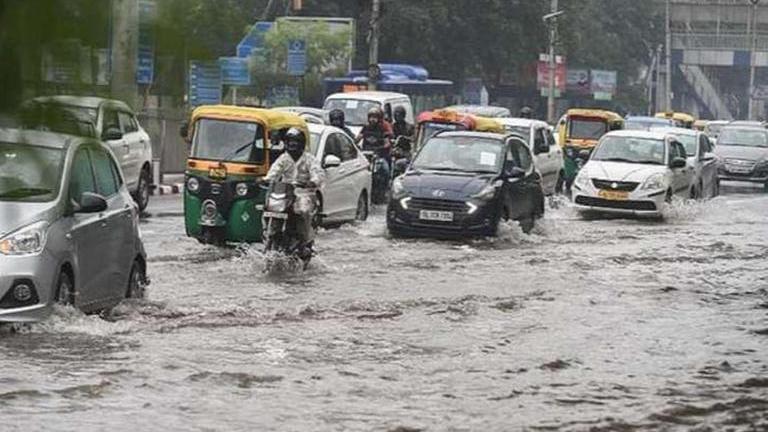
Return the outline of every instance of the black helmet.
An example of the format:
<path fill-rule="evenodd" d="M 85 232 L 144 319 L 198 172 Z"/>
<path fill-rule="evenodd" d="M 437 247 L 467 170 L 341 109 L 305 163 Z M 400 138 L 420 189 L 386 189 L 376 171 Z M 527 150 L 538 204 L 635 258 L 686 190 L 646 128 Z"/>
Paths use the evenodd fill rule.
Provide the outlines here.
<path fill-rule="evenodd" d="M 304 152 L 306 143 L 306 139 L 304 133 L 300 130 L 296 128 L 290 128 L 285 134 L 284 138 L 286 149 L 286 151 L 296 158 Z"/>
<path fill-rule="evenodd" d="M 533 112 L 531 108 L 527 106 L 524 106 L 520 111 L 520 117 L 529 119 L 532 118 Z"/>
<path fill-rule="evenodd" d="M 405 120 L 406 115 L 406 111 L 404 107 L 402 106 L 398 106 L 396 107 L 395 107 L 393 115 L 395 120 L 396 121 L 400 122 Z"/>
<path fill-rule="evenodd" d="M 333 125 L 343 125 L 345 122 L 345 114 L 343 110 L 339 109 L 334 109 L 330 111 L 329 116 L 330 123 Z"/>

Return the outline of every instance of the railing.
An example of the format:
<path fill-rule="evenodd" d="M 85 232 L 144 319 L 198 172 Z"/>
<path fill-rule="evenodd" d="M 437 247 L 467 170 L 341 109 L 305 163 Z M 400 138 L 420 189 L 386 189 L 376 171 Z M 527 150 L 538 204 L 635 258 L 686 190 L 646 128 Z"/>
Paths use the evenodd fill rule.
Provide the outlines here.
<path fill-rule="evenodd" d="M 695 65 L 679 65 L 686 79 L 703 102 L 717 119 L 731 120 L 733 117 L 727 106 L 720 97 L 717 90 L 700 67 Z"/>
<path fill-rule="evenodd" d="M 675 49 L 698 49 L 721 50 L 751 50 L 752 46 L 752 39 L 751 35 L 741 34 L 719 34 L 691 33 L 677 33 L 672 35 L 672 47 Z M 757 39 L 756 48 L 759 51 L 768 51 L 768 35 L 758 35 Z"/>

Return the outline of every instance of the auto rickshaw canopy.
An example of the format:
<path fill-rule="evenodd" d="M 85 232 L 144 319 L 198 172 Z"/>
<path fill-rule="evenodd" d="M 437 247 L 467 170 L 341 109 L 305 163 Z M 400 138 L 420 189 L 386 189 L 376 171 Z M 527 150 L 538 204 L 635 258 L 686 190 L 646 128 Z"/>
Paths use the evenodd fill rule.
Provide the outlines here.
<path fill-rule="evenodd" d="M 288 112 L 275 111 L 267 109 L 227 105 L 210 105 L 208 106 L 200 106 L 193 111 L 191 119 L 191 125 L 201 118 L 209 118 L 222 120 L 243 121 L 256 122 L 262 124 L 267 131 L 293 128 L 297 128 L 303 132 L 308 142 L 309 138 L 309 133 L 306 121 L 302 117 L 297 114 Z"/>

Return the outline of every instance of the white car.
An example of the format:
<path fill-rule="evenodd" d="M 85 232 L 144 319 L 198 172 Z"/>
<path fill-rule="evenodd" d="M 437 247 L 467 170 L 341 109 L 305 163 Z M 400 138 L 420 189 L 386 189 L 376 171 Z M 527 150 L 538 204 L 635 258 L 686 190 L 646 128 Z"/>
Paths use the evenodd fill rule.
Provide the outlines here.
<path fill-rule="evenodd" d="M 310 138 L 309 151 L 320 161 L 326 172 L 326 182 L 320 194 L 322 220 L 324 224 L 332 224 L 341 222 L 357 220 L 362 221 L 367 219 L 370 207 L 372 176 L 368 161 L 350 137 L 341 130 L 331 126 L 309 124 Z"/>
<path fill-rule="evenodd" d="M 662 132 L 630 131 L 614 131 L 602 137 L 588 161 L 580 171 L 575 180 L 572 189 L 572 198 L 578 210 L 653 216 L 661 216 L 664 204 L 671 201 L 674 196 L 690 197 L 693 189 L 694 169 L 688 165 L 685 147 L 674 134 Z"/>
<path fill-rule="evenodd" d="M 414 124 L 414 110 L 409 96 L 404 94 L 391 92 L 377 91 L 358 91 L 356 92 L 338 93 L 328 96 L 325 102 L 323 109 L 329 112 L 335 109 L 341 109 L 345 114 L 345 122 L 350 128 L 354 134 L 358 134 L 367 123 L 367 115 L 369 110 L 375 107 L 381 109 L 387 119 L 392 120 L 394 109 L 400 105 L 406 110 L 406 121 L 410 124 Z"/>
<path fill-rule="evenodd" d="M 35 98 L 24 103 L 22 109 L 22 122 L 24 127 L 81 136 L 98 138 L 110 147 L 117 158 L 123 173 L 127 187 L 142 212 L 148 206 L 152 176 L 152 147 L 149 135 L 140 125 L 133 110 L 125 103 L 120 101 L 95 97 L 61 96 Z"/>
<path fill-rule="evenodd" d="M 691 198 L 712 198 L 719 195 L 719 187 L 718 168 L 720 165 L 719 157 L 714 153 L 714 147 L 711 141 L 705 133 L 691 129 L 677 128 L 652 128 L 653 131 L 663 132 L 675 135 L 679 141 L 683 144 L 686 150 L 689 166 L 693 168 L 694 172 L 694 185 Z"/>
<path fill-rule="evenodd" d="M 542 121 L 518 118 L 495 118 L 494 120 L 504 126 L 507 132 L 518 135 L 524 138 L 529 148 L 534 155 L 534 165 L 542 179 L 542 187 L 546 195 L 553 195 L 556 191 L 558 180 L 562 174 L 564 161 L 561 147 L 557 144 L 548 124 Z"/>

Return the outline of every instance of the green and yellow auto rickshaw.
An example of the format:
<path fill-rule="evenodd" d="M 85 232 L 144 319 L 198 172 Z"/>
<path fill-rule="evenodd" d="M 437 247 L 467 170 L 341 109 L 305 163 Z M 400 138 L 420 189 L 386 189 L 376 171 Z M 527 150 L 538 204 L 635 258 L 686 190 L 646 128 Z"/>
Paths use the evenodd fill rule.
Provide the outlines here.
<path fill-rule="evenodd" d="M 562 180 L 568 190 L 582 166 L 588 161 L 592 151 L 602 136 L 611 131 L 624 129 L 624 120 L 619 114 L 609 111 L 597 109 L 569 109 L 559 122 L 557 132 L 559 145 L 563 148 L 564 166 L 564 175 Z"/>
<path fill-rule="evenodd" d="M 266 191 L 262 179 L 267 173 L 271 164 L 283 151 L 282 135 L 290 128 L 297 128 L 303 131 L 309 143 L 309 134 L 305 121 L 296 114 L 246 107 L 217 105 L 199 107 L 193 111 L 189 125 L 182 126 L 182 135 L 191 146 L 186 169 L 184 200 L 185 223 L 187 235 L 207 244 L 224 244 L 228 242 L 244 242 L 249 243 L 262 241 L 262 214 Z"/>

